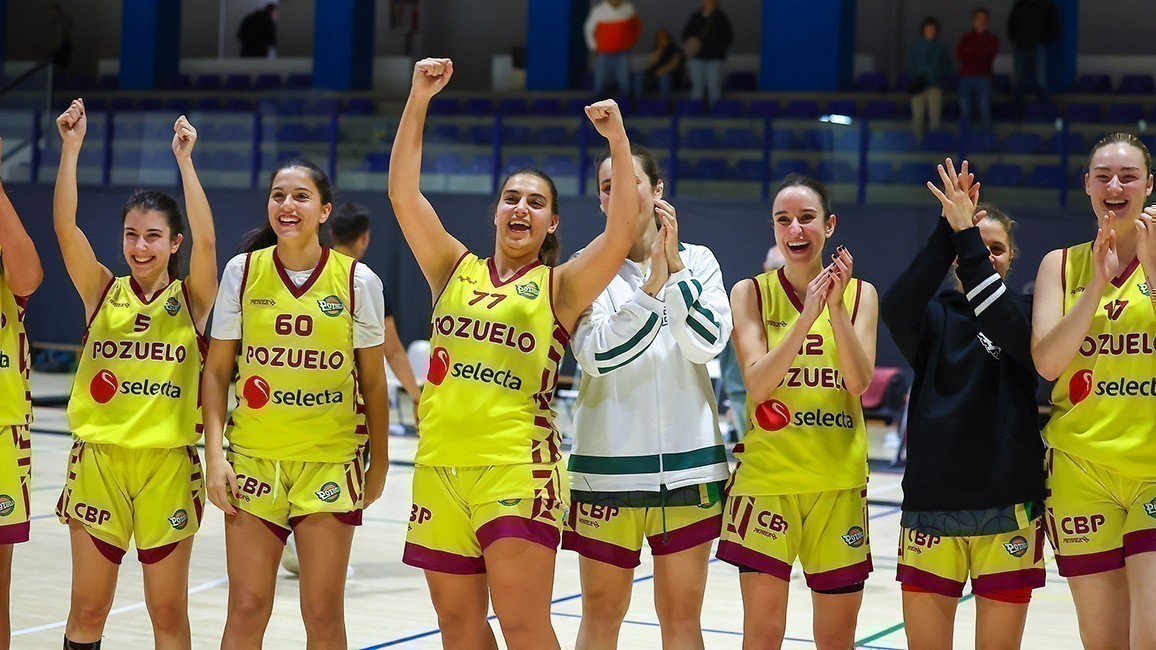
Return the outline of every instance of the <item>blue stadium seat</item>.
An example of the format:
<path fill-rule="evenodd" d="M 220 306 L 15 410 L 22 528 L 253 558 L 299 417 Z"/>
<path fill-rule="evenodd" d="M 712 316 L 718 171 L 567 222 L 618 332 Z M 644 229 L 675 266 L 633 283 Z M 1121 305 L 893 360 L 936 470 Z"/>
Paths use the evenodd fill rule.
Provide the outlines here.
<path fill-rule="evenodd" d="M 163 108 L 165 111 L 178 114 L 188 114 L 192 109 L 192 103 L 190 100 L 182 98 L 173 98 L 165 101 Z"/>
<path fill-rule="evenodd" d="M 916 140 L 915 136 L 911 131 L 903 130 L 886 130 L 873 133 L 870 143 L 870 148 L 876 151 L 899 152 L 912 151 L 916 149 Z"/>
<path fill-rule="evenodd" d="M 451 123 L 436 123 L 427 127 L 426 137 L 430 143 L 451 143 L 461 140 L 461 126 Z"/>
<path fill-rule="evenodd" d="M 771 118 L 778 117 L 780 113 L 780 108 L 778 102 L 773 100 L 752 100 L 748 106 L 748 112 L 749 116 L 759 118 Z"/>
<path fill-rule="evenodd" d="M 304 98 L 296 97 L 290 97 L 278 101 L 276 110 L 279 115 L 292 116 L 304 115 L 308 104 Z"/>
<path fill-rule="evenodd" d="M 114 149 L 112 159 L 113 166 L 117 168 L 140 168 L 142 157 L 140 149 L 135 147 L 127 148 L 120 148 Z M 202 155 L 198 162 L 202 162 L 206 156 Z"/>
<path fill-rule="evenodd" d="M 999 149 L 999 142 L 998 135 L 993 132 L 982 131 L 969 133 L 964 140 L 963 145 L 964 152 L 968 155 L 973 155 L 977 153 L 996 153 Z"/>
<path fill-rule="evenodd" d="M 525 154 L 509 154 L 504 157 L 503 162 L 503 173 L 510 173 L 518 169 L 530 167 L 538 167 L 537 159 L 533 155 Z"/>
<path fill-rule="evenodd" d="M 256 77 L 252 88 L 257 91 L 262 91 L 275 90 L 280 88 L 282 84 L 282 78 L 280 74 L 261 74 Z"/>
<path fill-rule="evenodd" d="M 214 112 L 224 110 L 224 102 L 220 99 L 213 97 L 197 99 L 193 105 L 193 109 L 197 111 Z"/>
<path fill-rule="evenodd" d="M 747 159 L 743 159 L 736 162 L 733 173 L 733 177 L 739 180 L 754 181 L 762 182 L 766 176 L 766 168 L 762 160 Z"/>
<path fill-rule="evenodd" d="M 574 139 L 570 132 L 567 128 L 560 126 L 548 126 L 538 129 L 534 136 L 535 143 L 544 146 L 565 146 L 573 142 Z"/>
<path fill-rule="evenodd" d="M 826 183 L 848 183 L 855 182 L 857 178 L 855 171 L 849 162 L 840 160 L 823 160 L 818 163 L 815 170 L 816 177 L 820 180 Z"/>
<path fill-rule="evenodd" d="M 306 105 L 306 109 L 310 114 L 317 115 L 324 115 L 328 116 L 339 111 L 340 107 L 340 102 L 337 98 L 327 97 L 314 100 Z"/>
<path fill-rule="evenodd" d="M 540 116 L 557 116 L 563 114 L 563 107 L 562 103 L 559 99 L 549 98 L 539 98 L 532 101 L 530 107 L 530 112 L 535 115 Z"/>
<path fill-rule="evenodd" d="M 549 156 L 543 159 L 541 165 L 542 169 L 550 175 L 555 177 L 572 176 L 577 176 L 579 172 L 579 165 L 576 157 L 563 155 L 561 156 Z"/>
<path fill-rule="evenodd" d="M 1143 105 L 1136 103 L 1115 103 L 1108 108 L 1104 118 L 1105 122 L 1113 124 L 1131 124 L 1133 125 L 1141 120 L 1144 114 Z"/>
<path fill-rule="evenodd" d="M 795 145 L 795 138 L 794 133 L 791 129 L 774 128 L 771 132 L 771 140 L 773 149 L 792 149 Z"/>
<path fill-rule="evenodd" d="M 565 102 L 565 106 L 563 114 L 567 116 L 584 117 L 585 106 L 589 103 L 586 99 L 579 97 L 577 98 L 573 98 Z"/>
<path fill-rule="evenodd" d="M 191 86 L 193 90 L 201 91 L 218 90 L 222 88 L 222 82 L 220 76 L 213 74 L 200 74 L 195 77 Z"/>
<path fill-rule="evenodd" d="M 376 113 L 376 105 L 373 99 L 368 97 L 351 98 L 344 104 L 343 113 L 354 115 L 371 115 Z"/>
<path fill-rule="evenodd" d="M 934 178 L 937 182 L 939 179 L 934 167 L 926 163 L 912 162 L 902 163 L 897 173 L 893 178 L 893 181 L 905 185 L 922 185 Z"/>
<path fill-rule="evenodd" d="M 1070 183 L 1069 187 L 1072 189 L 1084 189 L 1084 177 L 1088 170 L 1085 166 L 1073 172 L 1070 178 Z"/>
<path fill-rule="evenodd" d="M 796 119 L 814 119 L 818 117 L 820 113 L 818 103 L 813 100 L 790 100 L 784 113 L 785 117 Z"/>
<path fill-rule="evenodd" d="M 750 128 L 728 128 L 724 133 L 720 143 L 723 148 L 732 149 L 756 149 L 761 147 L 761 140 L 760 133 Z"/>
<path fill-rule="evenodd" d="M 110 106 L 113 111 L 132 111 L 137 109 L 137 101 L 135 98 L 125 97 L 116 97 L 111 100 Z"/>
<path fill-rule="evenodd" d="M 666 116 L 670 114 L 670 104 L 669 100 L 651 97 L 640 99 L 636 104 L 636 114 L 640 116 Z"/>
<path fill-rule="evenodd" d="M 1026 181 L 1026 185 L 1030 187 L 1047 188 L 1054 188 L 1058 189 L 1062 187 L 1065 179 L 1065 175 L 1060 165 L 1036 165 L 1028 175 Z"/>
<path fill-rule="evenodd" d="M 1111 92 L 1111 80 L 1108 74 L 1084 74 L 1079 76 L 1074 86 L 1073 91 L 1079 94 L 1105 94 Z"/>
<path fill-rule="evenodd" d="M 228 141 L 249 141 L 252 137 L 252 127 L 251 123 L 244 124 L 240 123 L 225 123 L 218 124 L 216 128 L 215 139 L 223 142 Z"/>
<path fill-rule="evenodd" d="M 1097 104 L 1089 103 L 1073 103 L 1068 105 L 1067 114 L 1067 119 L 1073 122 L 1082 123 L 1091 123 L 1098 122 L 1100 118 L 1100 109 Z"/>
<path fill-rule="evenodd" d="M 422 171 L 425 172 L 445 174 L 458 173 L 464 169 L 465 163 L 462 154 L 455 152 L 438 152 L 430 156 L 424 157 L 422 163 Z"/>
<path fill-rule="evenodd" d="M 1024 181 L 1024 173 L 1022 168 L 1018 165 L 998 163 L 992 165 L 985 170 L 982 170 L 982 176 L 977 172 L 977 178 L 981 178 L 982 183 L 989 186 L 1016 187 L 1023 185 Z"/>
<path fill-rule="evenodd" d="M 146 97 L 141 99 L 137 108 L 142 111 L 161 111 L 164 107 L 164 101 L 158 97 Z"/>
<path fill-rule="evenodd" d="M 305 141 L 309 138 L 309 130 L 303 123 L 288 123 L 280 126 L 276 131 L 276 137 L 278 141 L 283 142 L 294 142 L 293 143 Z"/>
<path fill-rule="evenodd" d="M 954 155 L 958 151 L 959 143 L 957 136 L 953 131 L 937 131 L 927 132 L 924 137 L 921 148 L 925 151 L 939 153 L 945 155 Z"/>
<path fill-rule="evenodd" d="M 705 180 L 720 180 L 727 179 L 729 175 L 729 166 L 726 158 L 701 158 L 693 169 L 694 177 Z"/>
<path fill-rule="evenodd" d="M 494 105 L 491 99 L 474 97 L 466 99 L 461 103 L 460 109 L 460 113 L 464 115 L 479 116 L 488 116 L 494 114 Z"/>
<path fill-rule="evenodd" d="M 529 111 L 530 106 L 527 100 L 523 98 L 513 97 L 501 99 L 498 104 L 498 112 L 505 116 L 519 116 L 526 115 Z"/>
<path fill-rule="evenodd" d="M 823 151 L 834 149 L 834 137 L 833 132 L 829 129 L 812 129 L 803 132 L 801 139 L 802 148 L 808 150 Z"/>
<path fill-rule="evenodd" d="M 534 142 L 533 131 L 527 126 L 506 124 L 502 126 L 502 136 L 504 144 L 517 146 L 533 144 Z"/>
<path fill-rule="evenodd" d="M 712 128 L 696 127 L 688 130 L 683 136 L 681 141 L 685 147 L 693 149 L 704 149 L 715 148 L 717 145 L 715 132 Z"/>
<path fill-rule="evenodd" d="M 887 74 L 883 73 L 863 73 L 858 76 L 853 85 L 854 91 L 877 93 L 882 93 L 886 91 L 888 87 L 889 81 Z"/>
<path fill-rule="evenodd" d="M 867 178 L 870 183 L 887 184 L 892 183 L 894 174 L 891 163 L 884 161 L 870 161 L 867 165 Z"/>
<path fill-rule="evenodd" d="M 743 116 L 744 109 L 742 101 L 731 99 L 718 99 L 710 108 L 709 112 L 712 116 L 722 118 L 739 118 Z"/>
<path fill-rule="evenodd" d="M 666 127 L 656 127 L 647 131 L 643 139 L 646 146 L 653 149 L 667 149 L 673 144 L 673 134 L 670 128 Z"/>
<path fill-rule="evenodd" d="M 1036 122 L 1052 122 L 1060 116 L 1060 111 L 1058 106 L 1051 102 L 1034 102 L 1026 105 L 1024 109 L 1024 119 Z"/>
<path fill-rule="evenodd" d="M 896 119 L 899 115 L 899 110 L 894 101 L 888 100 L 872 100 L 865 103 L 862 113 L 862 117 L 869 119 Z"/>
<path fill-rule="evenodd" d="M 1068 152 L 1077 154 L 1085 152 L 1086 147 L 1083 135 L 1079 133 L 1069 132 L 1066 137 L 1061 131 L 1052 135 L 1048 140 L 1046 147 L 1047 152 L 1051 153 L 1060 154 L 1066 148 Z"/>
<path fill-rule="evenodd" d="M 387 172 L 389 168 L 390 153 L 386 152 L 371 152 L 366 154 L 362 162 L 359 166 L 359 171 L 374 172 Z"/>
<path fill-rule="evenodd" d="M 235 97 L 226 98 L 222 108 L 226 111 L 237 112 L 248 112 L 253 110 L 253 103 L 250 99 Z"/>
<path fill-rule="evenodd" d="M 1041 144 L 1041 138 L 1038 133 L 1024 132 L 1016 132 L 1008 135 L 1005 139 L 1003 145 L 1003 150 L 1006 153 L 1019 154 L 1033 154 L 1039 151 Z"/>
<path fill-rule="evenodd" d="M 228 74 L 222 85 L 223 89 L 233 91 L 246 91 L 252 88 L 253 84 L 251 77 L 247 74 Z"/>
<path fill-rule="evenodd" d="M 471 127 L 470 126 L 468 139 L 471 143 L 479 145 L 490 145 L 493 143 L 494 133 L 493 127 L 489 125 L 476 125 Z"/>
<path fill-rule="evenodd" d="M 792 173 L 807 175 L 810 171 L 809 165 L 806 160 L 794 159 L 779 159 L 774 164 L 772 174 L 772 179 L 781 179 Z"/>
<path fill-rule="evenodd" d="M 456 115 L 459 111 L 459 103 L 457 99 L 450 97 L 435 97 L 430 101 L 428 115 Z"/>
<path fill-rule="evenodd" d="M 858 152 L 861 144 L 861 132 L 857 129 L 843 129 L 838 132 L 834 139 L 834 150 L 842 152 Z"/>
<path fill-rule="evenodd" d="M 308 73 L 296 73 L 288 75 L 285 81 L 285 87 L 292 89 L 309 89 L 313 86 L 312 74 Z"/>
<path fill-rule="evenodd" d="M 1151 94 L 1156 93 L 1156 83 L 1151 75 L 1145 74 L 1128 74 L 1122 76 L 1117 92 L 1129 94 Z"/>
<path fill-rule="evenodd" d="M 825 114 L 836 115 L 857 116 L 859 112 L 856 101 L 852 100 L 832 100 L 827 102 L 825 110 Z"/>
<path fill-rule="evenodd" d="M 705 108 L 704 103 L 698 100 L 690 99 L 680 99 L 675 102 L 674 112 L 678 115 L 683 116 L 700 116 L 705 115 Z"/>

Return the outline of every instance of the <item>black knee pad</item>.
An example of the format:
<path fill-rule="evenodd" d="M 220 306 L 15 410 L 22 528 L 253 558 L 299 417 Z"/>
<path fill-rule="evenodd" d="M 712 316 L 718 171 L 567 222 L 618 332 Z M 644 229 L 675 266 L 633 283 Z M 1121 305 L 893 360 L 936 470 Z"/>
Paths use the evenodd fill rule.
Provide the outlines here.
<path fill-rule="evenodd" d="M 865 582 L 860 582 L 849 585 L 832 589 L 813 589 L 812 592 L 829 595 L 835 595 L 855 593 L 863 590 L 865 586 Z"/>

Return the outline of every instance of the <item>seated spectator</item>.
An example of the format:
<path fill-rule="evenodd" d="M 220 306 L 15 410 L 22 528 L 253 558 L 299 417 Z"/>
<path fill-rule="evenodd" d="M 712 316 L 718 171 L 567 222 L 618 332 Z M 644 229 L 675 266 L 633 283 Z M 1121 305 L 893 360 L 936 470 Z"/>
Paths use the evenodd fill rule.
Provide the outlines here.
<path fill-rule="evenodd" d="M 640 97 L 647 92 L 652 92 L 657 89 L 664 99 L 669 99 L 673 90 L 681 86 L 685 67 L 685 60 L 682 52 L 675 42 L 669 31 L 665 29 L 658 29 L 654 45 L 647 57 L 647 69 L 636 76 L 635 94 Z"/>

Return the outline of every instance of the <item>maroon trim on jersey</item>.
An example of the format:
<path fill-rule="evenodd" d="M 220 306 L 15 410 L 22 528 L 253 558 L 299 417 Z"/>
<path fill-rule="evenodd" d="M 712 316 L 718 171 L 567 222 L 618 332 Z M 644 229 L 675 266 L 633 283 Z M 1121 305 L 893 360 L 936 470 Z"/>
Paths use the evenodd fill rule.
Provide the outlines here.
<path fill-rule="evenodd" d="M 1067 279 L 1066 275 L 1067 269 L 1067 263 L 1068 249 L 1064 248 L 1062 251 L 1062 256 L 1060 273 L 1061 289 L 1062 295 L 1064 298 L 1061 302 L 1063 312 L 1063 306 L 1066 302 L 1067 290 Z"/>
<path fill-rule="evenodd" d="M 808 587 L 814 591 L 828 591 L 850 586 L 863 582 L 868 578 L 873 568 L 871 557 L 869 553 L 867 558 L 863 561 L 853 565 L 829 571 L 812 574 L 804 572 Z"/>
<path fill-rule="evenodd" d="M 25 521 L 20 523 L 6 526 L 0 526 L 0 545 L 8 545 L 27 542 L 30 537 L 30 521 Z"/>
<path fill-rule="evenodd" d="M 503 282 L 500 278 L 493 259 L 488 257 L 486 261 L 490 276 L 490 280 L 494 287 L 501 287 L 517 280 L 530 271 L 543 264 L 537 260 L 524 266 L 518 270 L 510 277 Z"/>
<path fill-rule="evenodd" d="M 269 531 L 277 537 L 283 545 L 286 543 L 292 531 L 289 529 L 276 524 L 249 512 L 249 514 L 255 517 L 265 525 Z M 242 510 L 241 508 L 237 508 L 237 510 Z"/>
<path fill-rule="evenodd" d="M 556 526 L 540 521 L 533 520 L 515 515 L 509 515 L 496 518 L 481 526 L 475 534 L 483 551 L 491 544 L 500 539 L 511 538 L 523 539 L 556 550 L 560 544 L 561 532 Z"/>
<path fill-rule="evenodd" d="M 897 567 L 896 580 L 901 583 L 906 591 L 926 592 L 952 598 L 962 598 L 965 583 L 949 579 L 909 565 L 901 564 Z"/>
<path fill-rule="evenodd" d="M 852 324 L 855 324 L 856 319 L 860 304 L 861 298 L 863 281 L 856 278 L 856 291 L 853 306 L 853 310 L 850 318 Z"/>
<path fill-rule="evenodd" d="M 426 570 L 459 575 L 473 575 L 487 573 L 483 557 L 471 557 L 427 548 L 407 541 L 404 547 L 402 562 L 407 565 Z"/>
<path fill-rule="evenodd" d="M 238 306 L 243 309 L 245 290 L 246 290 L 252 252 L 245 254 L 242 276 L 238 291 Z"/>
<path fill-rule="evenodd" d="M 1134 257 L 1124 269 L 1124 270 L 1115 277 L 1111 282 L 1115 287 L 1119 288 L 1123 286 L 1134 272 L 1139 265 L 1138 257 Z"/>
<path fill-rule="evenodd" d="M 159 289 L 153 294 L 152 298 L 146 298 L 143 289 L 134 276 L 129 275 L 129 284 L 132 291 L 141 302 L 146 305 L 151 305 L 156 299 L 163 292 L 177 280 L 170 278 L 168 283 L 163 287 Z"/>
<path fill-rule="evenodd" d="M 295 285 L 281 261 L 275 247 L 272 256 L 276 270 L 282 281 L 285 287 L 295 298 L 299 298 L 309 291 L 320 277 L 329 258 L 329 253 L 330 249 L 322 245 L 320 258 L 306 281 L 299 287 Z"/>
<path fill-rule="evenodd" d="M 996 595 L 1000 592 L 1025 589 L 1043 588 L 1046 583 L 1046 571 L 1042 567 L 972 577 L 972 589 L 976 596 Z"/>
<path fill-rule="evenodd" d="M 1126 533 L 1123 538 L 1124 552 L 1125 557 L 1147 552 L 1156 552 L 1156 529 L 1148 529 Z"/>
<path fill-rule="evenodd" d="M 454 279 L 454 275 L 458 270 L 463 260 L 470 254 L 470 250 L 465 250 L 459 257 L 452 267 L 444 285 L 439 290 L 433 301 L 433 308 L 436 308 L 438 303 L 448 287 L 450 282 Z"/>
<path fill-rule="evenodd" d="M 582 557 L 625 569 L 633 569 L 640 566 L 641 550 L 634 550 L 618 546 L 611 543 L 583 536 L 578 532 L 568 529 L 563 532 L 561 542 L 561 549 L 576 552 Z M 571 526 L 573 526 L 576 509 L 571 509 Z"/>
<path fill-rule="evenodd" d="M 116 280 L 115 276 L 109 282 L 101 294 L 99 299 L 93 312 L 87 322 L 82 337 L 81 346 L 85 345 L 88 337 L 89 331 L 98 314 L 103 306 L 112 287 Z"/>
<path fill-rule="evenodd" d="M 349 308 L 348 308 L 351 318 L 355 318 L 355 310 L 356 306 L 355 301 L 356 296 L 355 287 L 355 282 L 356 268 L 358 261 L 354 260 L 350 268 L 349 285 Z"/>
<path fill-rule="evenodd" d="M 672 554 L 696 547 L 720 537 L 723 524 L 723 516 L 720 514 L 712 517 L 666 533 L 652 536 L 647 538 L 652 554 L 656 556 Z"/>
<path fill-rule="evenodd" d="M 742 569 L 750 569 L 789 582 L 791 571 L 791 565 L 743 546 L 737 543 L 725 540 L 720 540 L 716 554 L 716 558 Z"/>
<path fill-rule="evenodd" d="M 156 563 L 168 557 L 177 547 L 180 541 L 148 549 L 138 549 L 138 558 L 141 564 L 147 565 Z"/>
<path fill-rule="evenodd" d="M 126 550 L 104 541 L 96 537 L 85 527 L 86 533 L 100 553 L 113 564 L 120 565 L 126 552 Z"/>
<path fill-rule="evenodd" d="M 763 307 L 761 286 L 757 278 L 750 278 L 755 288 L 755 298 L 760 322 L 763 322 Z"/>
<path fill-rule="evenodd" d="M 558 339 L 557 330 L 561 330 L 565 340 L 561 342 L 564 346 L 568 345 L 571 335 L 569 331 L 561 322 L 558 317 L 555 305 L 554 284 L 554 267 L 549 267 L 549 276 L 550 306 L 554 321 L 557 328 L 555 332 L 555 338 Z"/>
<path fill-rule="evenodd" d="M 1075 555 L 1061 555 L 1057 553 L 1055 557 L 1059 574 L 1063 577 L 1075 577 L 1103 573 L 1125 567 L 1125 558 L 1124 551 L 1121 547 L 1110 550 L 1087 554 Z"/>
<path fill-rule="evenodd" d="M 784 291 L 792 305 L 801 314 L 805 305 L 799 298 L 795 291 L 786 277 L 784 268 L 780 268 L 777 272 L 777 276 Z"/>

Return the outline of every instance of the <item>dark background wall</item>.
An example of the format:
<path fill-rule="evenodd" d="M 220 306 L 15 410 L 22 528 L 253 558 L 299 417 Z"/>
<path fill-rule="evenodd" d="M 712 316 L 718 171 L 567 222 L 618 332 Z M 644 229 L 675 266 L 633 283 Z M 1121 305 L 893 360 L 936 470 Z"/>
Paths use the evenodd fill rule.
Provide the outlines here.
<path fill-rule="evenodd" d="M 917 247 L 923 245 L 939 213 L 929 203 L 927 207 L 834 205 L 838 220 L 835 237 L 829 246 L 847 244 L 855 258 L 855 274 L 875 284 L 882 292 L 905 269 Z M 8 185 L 7 190 L 38 247 L 47 274 L 43 285 L 28 305 L 28 331 L 35 342 L 79 343 L 84 323 L 83 308 L 65 272 L 51 223 L 52 185 Z M 773 239 L 768 206 L 756 201 L 676 200 L 682 240 L 710 246 L 719 260 L 727 287 L 756 274 Z M 369 207 L 373 216 L 372 241 L 365 261 L 381 276 L 397 315 L 402 341 L 429 337 L 430 292 L 396 225 L 385 193 L 338 193 L 338 201 L 353 200 Z M 1064 212 L 1053 209 L 1008 209 L 1019 223 L 1018 242 L 1023 254 L 1014 264 L 1009 284 L 1018 290 L 1033 279 L 1039 262 L 1048 250 L 1090 239 L 1094 233 L 1092 217 L 1086 205 Z M 120 207 L 129 194 L 124 188 L 81 188 L 78 219 L 100 259 L 116 273 L 127 273 L 120 250 Z M 492 196 L 436 195 L 429 197 L 449 230 L 472 250 L 484 256 L 493 253 Z M 265 217 L 264 193 L 251 190 L 209 190 L 217 229 L 219 262 L 223 268 L 244 232 L 260 225 Z M 562 199 L 560 232 L 565 257 L 590 241 L 603 228 L 603 218 L 592 197 Z M 879 365 L 904 365 L 884 327 L 880 332 Z"/>

